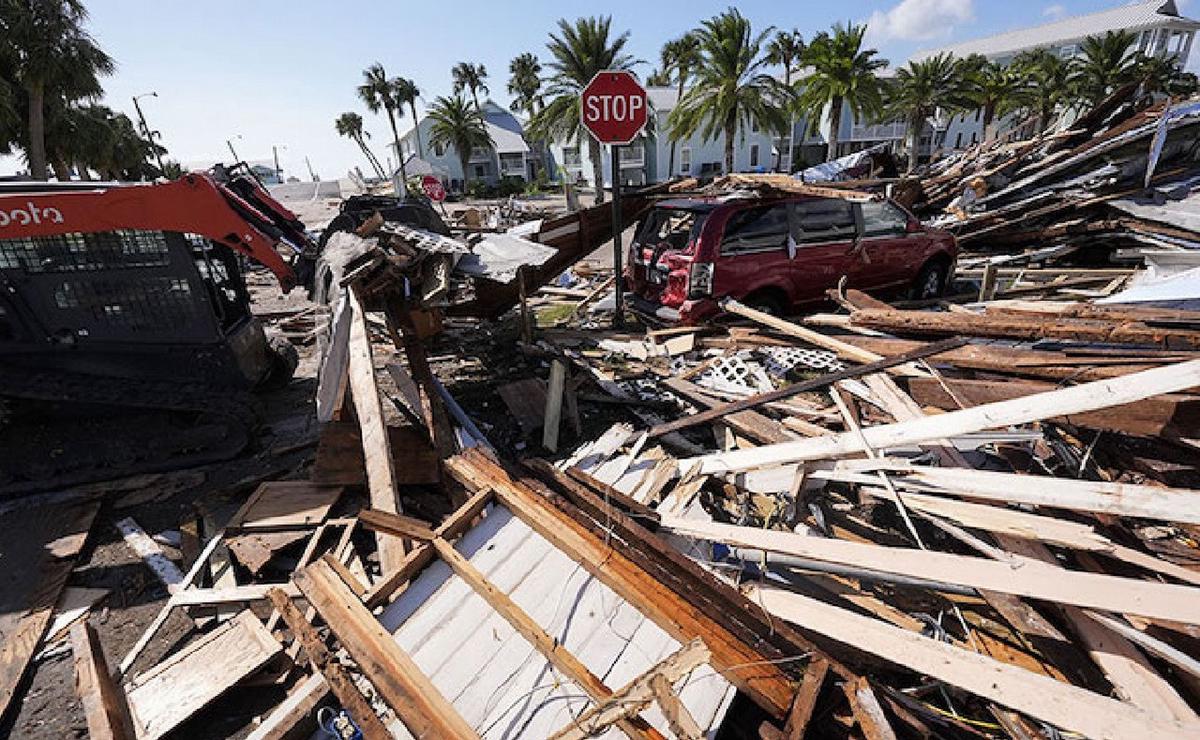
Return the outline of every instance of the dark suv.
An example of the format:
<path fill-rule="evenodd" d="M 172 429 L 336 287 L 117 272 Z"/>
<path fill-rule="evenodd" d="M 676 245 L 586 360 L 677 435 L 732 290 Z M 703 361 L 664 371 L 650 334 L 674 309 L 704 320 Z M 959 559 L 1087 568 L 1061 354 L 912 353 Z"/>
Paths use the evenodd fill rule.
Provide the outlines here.
<path fill-rule="evenodd" d="M 951 233 L 926 227 L 902 207 L 885 198 L 856 202 L 849 199 L 794 196 L 770 199 L 693 198 L 662 201 L 639 223 L 630 251 L 626 277 L 634 309 L 668 322 L 692 324 L 718 314 L 720 298 L 729 297 L 778 316 L 824 300 L 826 291 L 846 276 L 849 287 L 875 292 L 908 291 L 913 297 L 926 298 L 941 295 L 948 283 L 958 251 Z"/>

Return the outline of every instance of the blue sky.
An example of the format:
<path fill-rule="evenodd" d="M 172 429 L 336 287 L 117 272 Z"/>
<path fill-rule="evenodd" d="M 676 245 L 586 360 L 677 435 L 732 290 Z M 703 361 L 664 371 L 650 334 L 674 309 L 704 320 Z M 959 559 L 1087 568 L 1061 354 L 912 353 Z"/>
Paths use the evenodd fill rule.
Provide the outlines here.
<path fill-rule="evenodd" d="M 414 78 L 427 102 L 451 91 L 450 67 L 459 60 L 485 64 L 493 99 L 507 105 L 508 61 L 528 50 L 546 59 L 545 40 L 559 18 L 610 13 L 615 31 L 630 31 L 629 50 L 647 63 L 642 73 L 657 65 L 660 45 L 729 6 L 728 0 L 607 0 L 603 2 L 530 1 L 352 2 L 257 0 L 90 0 L 91 32 L 119 64 L 115 74 L 104 81 L 109 106 L 134 114 L 130 96 L 155 90 L 160 97 L 140 101 L 152 127 L 160 131 L 172 158 L 184 161 L 229 159 L 225 141 L 232 137 L 241 158 L 269 159 L 272 144 L 287 145 L 280 158 L 285 174 L 306 178 L 305 154 L 323 178 L 341 177 L 354 165 L 366 166 L 355 145 L 335 134 L 332 123 L 339 113 L 353 110 L 362 114 L 378 155 L 390 135 L 385 117 L 370 114 L 354 94 L 363 68 L 378 60 L 391 74 Z M 843 0 L 836 2 L 744 0 L 736 5 L 757 27 L 797 27 L 806 39 L 837 21 L 870 22 L 870 42 L 896 66 L 916 50 L 1113 7 L 1121 0 Z M 1196 17 L 1200 0 L 1179 0 L 1180 12 Z M 0 173 L 13 173 L 18 164 L 0 159 Z M 1190 66 L 1195 69 L 1200 52 L 1195 52 Z"/>

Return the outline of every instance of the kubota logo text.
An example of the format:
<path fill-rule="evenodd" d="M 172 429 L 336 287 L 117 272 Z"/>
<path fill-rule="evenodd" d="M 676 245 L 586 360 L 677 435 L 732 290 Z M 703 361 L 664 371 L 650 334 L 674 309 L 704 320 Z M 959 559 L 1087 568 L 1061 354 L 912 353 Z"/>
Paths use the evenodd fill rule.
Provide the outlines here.
<path fill-rule="evenodd" d="M 31 201 L 28 201 L 25 208 L 15 208 L 11 210 L 7 210 L 0 205 L 0 228 L 6 227 L 11 224 L 18 225 L 25 225 L 47 223 L 63 223 L 64 219 L 58 208 L 50 207 L 41 208 Z"/>

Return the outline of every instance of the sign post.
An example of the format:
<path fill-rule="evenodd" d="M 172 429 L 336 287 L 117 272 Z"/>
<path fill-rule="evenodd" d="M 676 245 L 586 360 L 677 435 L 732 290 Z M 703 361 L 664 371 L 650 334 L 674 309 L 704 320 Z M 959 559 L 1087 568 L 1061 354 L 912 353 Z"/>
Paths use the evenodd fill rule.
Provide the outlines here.
<path fill-rule="evenodd" d="M 613 259 L 616 295 L 614 326 L 623 327 L 624 278 L 623 269 L 620 170 L 620 146 L 631 144 L 643 129 L 647 121 L 647 102 L 645 90 L 630 71 L 606 71 L 596 74 L 583 90 L 580 99 L 582 124 L 600 144 L 609 144 L 611 151 L 611 176 L 613 187 Z M 595 183 L 598 193 L 603 186 L 603 182 Z"/>

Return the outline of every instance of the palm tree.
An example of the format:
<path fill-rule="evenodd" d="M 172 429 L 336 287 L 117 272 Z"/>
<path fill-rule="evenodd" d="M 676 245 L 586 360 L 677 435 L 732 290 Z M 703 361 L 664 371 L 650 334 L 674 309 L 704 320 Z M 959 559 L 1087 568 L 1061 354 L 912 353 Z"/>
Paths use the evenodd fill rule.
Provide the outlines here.
<path fill-rule="evenodd" d="M 97 77 L 112 73 L 115 66 L 111 58 L 101 50 L 83 27 L 88 16 L 81 0 L 45 0 L 38 2 L 0 2 L 0 35 L 9 47 L 9 73 L 17 87 L 24 92 L 26 100 L 26 152 L 32 178 L 46 180 L 46 115 L 48 97 L 70 102 L 97 97 L 102 93 Z"/>
<path fill-rule="evenodd" d="M 1137 78 L 1142 81 L 1142 95 L 1151 96 L 1158 94 L 1174 97 L 1192 95 L 1200 88 L 1200 84 L 1195 73 L 1185 72 L 1173 60 L 1160 57 L 1142 56 L 1138 62 Z"/>
<path fill-rule="evenodd" d="M 494 145 L 478 106 L 474 106 L 460 94 L 455 94 L 452 98 L 438 97 L 428 112 L 432 124 L 430 132 L 431 142 L 436 146 L 451 147 L 455 149 L 462 167 L 464 191 L 468 177 L 468 169 L 471 153 L 475 147 L 490 147 Z"/>
<path fill-rule="evenodd" d="M 406 182 L 407 178 L 401 146 L 396 124 L 396 111 L 400 106 L 398 78 L 388 78 L 385 69 L 377 62 L 363 71 L 364 83 L 357 88 L 359 96 L 373 113 L 377 113 L 382 109 L 386 112 L 393 134 L 395 150 L 399 161 L 399 168 L 402 181 Z"/>
<path fill-rule="evenodd" d="M 421 93 L 414 80 L 403 78 L 395 78 L 395 87 L 397 102 L 401 106 L 408 104 L 414 123 L 414 133 L 417 145 L 418 156 L 423 158 L 424 156 L 419 127 L 419 121 L 415 107 L 415 103 Z"/>
<path fill-rule="evenodd" d="M 778 31 L 766 46 L 766 61 L 770 64 L 783 67 L 784 84 L 790 91 L 792 84 L 792 73 L 798 70 L 805 47 L 802 36 L 797 28 L 790 31 Z M 786 132 L 788 139 L 788 155 L 789 169 L 793 169 L 793 136 L 795 124 L 795 116 L 790 114 Z M 780 171 L 782 157 L 782 150 L 777 150 L 774 171 Z"/>
<path fill-rule="evenodd" d="M 882 108 L 881 87 L 876 71 L 888 65 L 887 61 L 876 57 L 876 49 L 862 49 L 866 26 L 836 24 L 831 32 L 820 32 L 810 43 L 802 56 L 802 63 L 812 68 L 812 74 L 802 81 L 803 88 L 798 97 L 797 106 L 811 119 L 814 129 L 827 105 L 829 109 L 830 134 L 828 140 L 826 160 L 836 158 L 843 108 L 847 108 L 857 120 L 873 118 Z"/>
<path fill-rule="evenodd" d="M 585 135 L 580 124 L 580 93 L 596 74 L 604 70 L 629 70 L 634 63 L 634 59 L 623 51 L 628 41 L 628 31 L 610 41 L 611 17 L 590 17 L 577 19 L 574 24 L 562 19 L 558 20 L 559 35 L 551 33 L 547 48 L 554 60 L 547 65 L 553 73 L 546 93 L 554 98 L 532 119 L 529 129 L 534 137 L 543 140 L 580 140 Z M 604 201 L 602 153 L 599 142 L 588 135 L 589 155 L 592 163 L 597 205 Z"/>
<path fill-rule="evenodd" d="M 352 112 L 343 112 L 335 121 L 335 129 L 340 136 L 348 137 L 357 144 L 368 161 L 381 179 L 387 179 L 383 168 L 367 145 L 365 139 L 371 135 L 363 129 L 363 119 L 359 114 Z"/>
<path fill-rule="evenodd" d="M 479 107 L 477 92 L 482 91 L 485 95 L 490 92 L 486 82 L 488 74 L 484 65 L 462 62 L 455 65 L 451 71 L 453 82 L 453 90 L 455 94 L 461 93 L 465 90 L 469 91 L 477 110 Z"/>
<path fill-rule="evenodd" d="M 1070 60 L 1070 82 L 1076 99 L 1092 108 L 1118 87 L 1137 78 L 1139 65 L 1139 53 L 1133 46 L 1136 36 L 1131 30 L 1107 31 L 1103 36 L 1089 36 L 1080 43 L 1080 55 Z"/>
<path fill-rule="evenodd" d="M 971 91 L 963 63 L 947 52 L 919 61 L 910 61 L 908 65 L 897 70 L 895 78 L 887 87 L 887 102 L 884 108 L 884 115 L 889 119 L 905 119 L 909 135 L 909 154 L 908 173 L 913 172 L 917 167 L 919 141 L 927 119 L 940 108 L 952 113 L 969 108 L 972 102 Z"/>
<path fill-rule="evenodd" d="M 530 52 L 525 52 L 512 59 L 510 63 L 510 77 L 507 87 L 508 92 L 513 96 L 512 109 L 522 111 L 531 119 L 543 104 L 541 93 L 542 82 L 540 77 L 542 68 L 536 55 Z"/>
<path fill-rule="evenodd" d="M 982 109 L 982 120 L 983 141 L 989 141 L 993 136 L 992 125 L 995 119 L 1025 105 L 1029 97 L 1029 91 L 1022 76 L 1010 67 L 1002 66 L 985 60 L 982 64 L 978 64 L 967 70 L 967 78 L 970 89 L 969 93 L 975 106 Z M 969 60 L 964 60 L 963 65 L 969 65 Z"/>
<path fill-rule="evenodd" d="M 648 73 L 645 80 L 645 85 L 653 87 L 666 87 L 671 85 L 673 81 L 671 76 L 668 72 L 655 68 Z"/>
<path fill-rule="evenodd" d="M 1020 53 L 1013 61 L 1011 67 L 1016 74 L 1021 75 L 1028 93 L 1022 107 L 1028 114 L 1036 116 L 1036 129 L 1039 134 L 1045 130 L 1058 107 L 1069 102 L 1071 97 L 1070 66 L 1057 55 L 1045 49 L 1037 49 Z"/>
<path fill-rule="evenodd" d="M 786 115 L 780 106 L 784 92 L 773 78 L 761 72 L 766 60 L 760 53 L 763 42 L 772 29 L 753 35 L 750 21 L 733 8 L 705 21 L 696 32 L 702 57 L 700 66 L 696 70 L 694 84 L 668 117 L 673 137 L 685 138 L 699 131 L 705 140 L 714 140 L 718 134 L 724 134 L 724 165 L 726 174 L 734 171 L 734 139 L 739 128 L 744 131 L 753 120 L 772 131 L 781 129 L 786 123 Z"/>
<path fill-rule="evenodd" d="M 701 64 L 701 56 L 698 39 L 694 33 L 688 33 L 676 39 L 666 42 L 663 46 L 660 53 L 663 75 L 668 78 L 673 72 L 677 82 L 677 103 L 683 99 L 685 85 L 693 72 Z M 669 178 L 674 175 L 675 158 L 677 142 L 675 137 L 669 133 L 671 141 L 667 174 Z"/>

